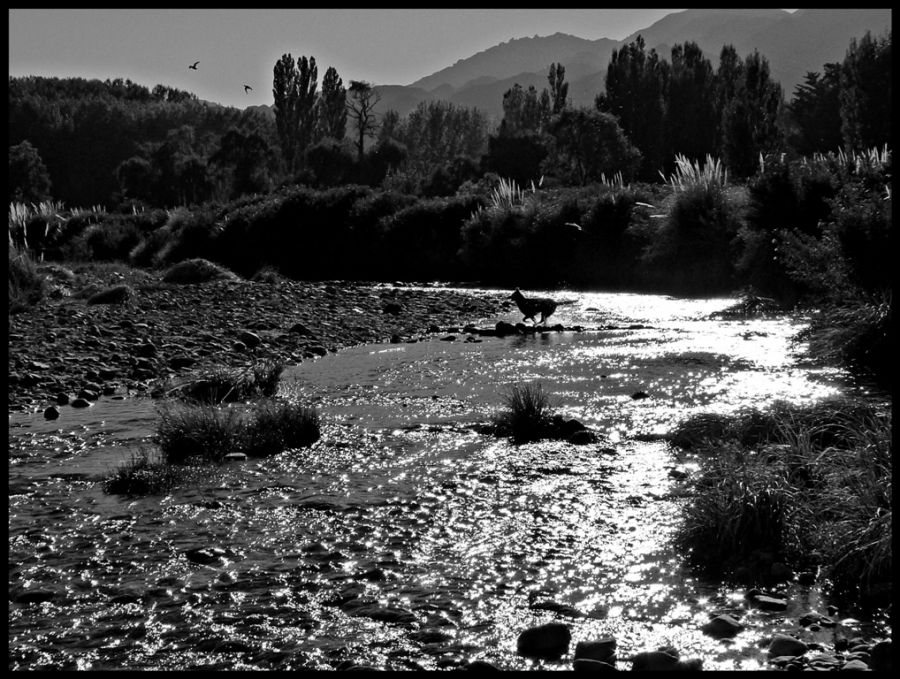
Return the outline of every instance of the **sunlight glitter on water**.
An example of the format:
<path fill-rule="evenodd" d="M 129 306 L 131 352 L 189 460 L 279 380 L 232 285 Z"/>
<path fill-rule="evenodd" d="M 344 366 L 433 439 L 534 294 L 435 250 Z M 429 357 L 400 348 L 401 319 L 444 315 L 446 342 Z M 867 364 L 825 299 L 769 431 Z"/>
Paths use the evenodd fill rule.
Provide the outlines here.
<path fill-rule="evenodd" d="M 711 322 L 706 316 L 734 301 L 560 292 L 563 303 L 552 320 L 594 329 L 525 337 L 489 338 L 477 343 L 429 341 L 356 347 L 290 368 L 283 375 L 284 391 L 314 404 L 323 417 L 322 439 L 312 447 L 221 469 L 207 484 L 160 498 L 127 499 L 103 495 L 93 482 L 152 434 L 156 410 L 149 400 L 102 401 L 82 412 L 67 408 L 58 422 L 11 415 L 10 516 L 11 588 L 47 588 L 65 604 L 11 605 L 11 645 L 23 667 L 68 667 L 74 637 L 63 630 L 74 617 L 89 625 L 110 615 L 103 657 L 91 646 L 82 656 L 124 667 L 185 669 L 212 665 L 236 654 L 215 651 L 226 643 L 250 649 L 233 668 L 254 666 L 248 659 L 267 655 L 294 668 L 329 669 L 348 656 L 384 669 L 437 669 L 443 660 L 482 657 L 508 669 L 572 667 L 567 662 L 534 662 L 516 655 L 515 636 L 529 625 L 560 618 L 572 627 L 574 642 L 613 635 L 623 655 L 672 643 L 687 657 L 704 657 L 704 669 L 753 669 L 766 665 L 753 641 L 779 624 L 760 614 L 748 615 L 755 631 L 725 646 L 698 631 L 713 609 L 735 602 L 686 573 L 668 545 L 683 500 L 670 492 L 675 458 L 666 443 L 633 440 L 637 433 L 663 433 L 689 413 L 763 406 L 774 399 L 815 400 L 839 390 L 838 376 L 798 367 L 788 339 L 800 327 L 783 319 Z M 557 441 L 516 446 L 480 433 L 471 425 L 486 422 L 502 407 L 510 384 L 540 381 L 565 413 L 609 436 L 599 445 L 577 446 Z M 191 549 L 222 546 L 224 552 L 207 563 L 189 560 Z M 374 607 L 375 618 L 359 615 L 350 603 Z M 416 634 L 432 635 L 442 643 L 422 643 Z M 639 329 L 599 329 L 646 323 Z M 415 622 L 389 623 L 392 614 Z M 513 309 L 502 320 L 521 320 Z"/>

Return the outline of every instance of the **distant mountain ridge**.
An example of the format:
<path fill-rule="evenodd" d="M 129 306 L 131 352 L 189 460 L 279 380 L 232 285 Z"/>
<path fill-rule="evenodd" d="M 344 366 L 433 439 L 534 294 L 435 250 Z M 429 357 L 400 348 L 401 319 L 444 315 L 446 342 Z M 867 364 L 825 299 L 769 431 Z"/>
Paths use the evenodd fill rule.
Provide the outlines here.
<path fill-rule="evenodd" d="M 654 49 L 669 62 L 671 58 L 671 46 L 689 41 L 696 42 L 715 67 L 723 45 L 732 44 L 741 58 L 757 50 L 768 60 L 773 78 L 781 83 L 787 100 L 808 71 L 821 72 L 825 63 L 843 61 L 852 38 L 861 38 L 867 30 L 880 36 L 891 29 L 891 9 L 802 9 L 792 13 L 779 9 L 691 9 L 671 14 L 619 41 L 603 38 L 592 40 L 561 33 L 540 37 L 516 38 L 484 50 L 408 85 L 375 85 L 382 97 L 376 109 L 381 112 L 394 108 L 402 117 L 423 101 L 442 100 L 461 106 L 474 107 L 494 117 L 502 117 L 502 95 L 517 82 L 525 88 L 533 84 L 538 91 L 547 86 L 547 75 L 551 62 L 565 66 L 570 98 L 575 106 L 590 106 L 604 85 L 605 74 L 612 52 L 642 36 L 647 50 Z"/>

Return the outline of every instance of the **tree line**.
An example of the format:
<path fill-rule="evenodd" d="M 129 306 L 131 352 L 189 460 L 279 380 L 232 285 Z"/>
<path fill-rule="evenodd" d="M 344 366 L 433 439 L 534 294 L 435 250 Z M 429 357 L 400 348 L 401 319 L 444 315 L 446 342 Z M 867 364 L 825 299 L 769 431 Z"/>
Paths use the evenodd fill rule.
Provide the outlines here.
<path fill-rule="evenodd" d="M 673 46 L 668 61 L 638 38 L 612 53 L 603 91 L 596 95 L 593 107 L 572 107 L 563 64 L 551 63 L 545 89 L 515 85 L 503 95 L 503 117 L 496 125 L 481 111 L 438 101 L 422 102 L 406 116 L 378 109 L 379 88 L 362 80 L 345 84 L 333 66 L 326 69 L 320 85 L 315 57 L 284 54 L 273 66 L 273 109 L 250 108 L 242 111 L 197 100 L 196 95 L 159 85 L 151 89 L 127 81 L 10 77 L 10 200 L 27 202 L 52 197 L 70 204 L 177 206 L 229 200 L 296 183 L 321 188 L 352 183 L 381 187 L 424 197 L 453 195 L 461 186 L 490 172 L 524 184 L 545 177 L 549 185 L 584 185 L 616 176 L 653 183 L 672 171 L 676 157 L 721 159 L 733 178 L 752 177 L 762 155 L 780 151 L 796 156 L 842 149 L 851 153 L 891 142 L 891 33 L 879 38 L 868 34 L 850 43 L 844 60 L 807 75 L 786 104 L 781 86 L 771 78 L 768 60 L 756 52 L 741 58 L 730 44 L 722 48 L 716 68 L 693 41 Z"/>

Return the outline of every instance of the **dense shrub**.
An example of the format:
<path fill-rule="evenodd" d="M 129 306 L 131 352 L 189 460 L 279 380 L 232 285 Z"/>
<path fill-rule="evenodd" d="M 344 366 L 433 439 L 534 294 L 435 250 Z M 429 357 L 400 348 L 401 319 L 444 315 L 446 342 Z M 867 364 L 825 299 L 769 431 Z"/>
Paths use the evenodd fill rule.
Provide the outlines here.
<path fill-rule="evenodd" d="M 456 197 L 420 200 L 382 219 L 380 229 L 381 236 L 378 277 L 383 280 L 401 277 L 407 280 L 460 280 L 466 278 L 458 257 L 458 252 L 462 243 L 462 225 L 472 212 L 482 205 L 481 199 L 475 196 Z"/>
<path fill-rule="evenodd" d="M 213 280 L 237 280 L 237 276 L 232 272 L 210 261 L 201 258 L 197 258 L 177 263 L 163 273 L 163 281 L 168 283 L 187 284 L 201 283 Z"/>
<path fill-rule="evenodd" d="M 642 271 L 647 280 L 662 289 L 691 294 L 705 294 L 730 291 L 735 286 L 734 265 L 737 250 L 735 240 L 741 223 L 742 195 L 740 191 L 714 184 L 706 185 L 697 183 L 672 193 L 668 212 L 654 239 L 643 253 L 641 265 Z"/>
<path fill-rule="evenodd" d="M 735 575 L 743 569 L 745 577 L 765 585 L 774 560 L 785 560 L 797 566 L 821 565 L 840 592 L 878 596 L 892 580 L 891 538 L 892 514 L 891 410 L 871 401 L 854 398 L 834 398 L 807 407 L 778 402 L 765 411 L 747 410 L 732 417 L 708 414 L 692 417 L 672 432 L 671 442 L 703 452 L 700 475 L 675 540 L 694 563 L 713 575 Z"/>

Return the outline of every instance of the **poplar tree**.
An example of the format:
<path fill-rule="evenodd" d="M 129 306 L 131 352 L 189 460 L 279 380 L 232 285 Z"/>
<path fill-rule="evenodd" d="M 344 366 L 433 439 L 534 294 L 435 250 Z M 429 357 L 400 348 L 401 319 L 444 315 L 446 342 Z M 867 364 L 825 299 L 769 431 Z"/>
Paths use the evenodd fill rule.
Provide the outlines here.
<path fill-rule="evenodd" d="M 347 117 L 346 100 L 346 89 L 343 85 L 342 80 L 334 67 L 329 67 L 323 77 L 321 94 L 318 103 L 318 138 L 331 137 L 340 141 L 345 137 Z"/>

